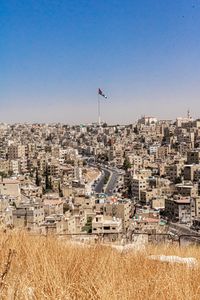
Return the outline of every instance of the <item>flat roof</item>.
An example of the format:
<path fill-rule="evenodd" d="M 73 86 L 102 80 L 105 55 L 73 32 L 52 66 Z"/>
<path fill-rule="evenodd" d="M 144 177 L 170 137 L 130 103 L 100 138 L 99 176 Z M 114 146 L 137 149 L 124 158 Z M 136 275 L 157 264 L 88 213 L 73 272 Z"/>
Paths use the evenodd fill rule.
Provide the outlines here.
<path fill-rule="evenodd" d="M 0 184 L 18 184 L 21 182 L 17 180 L 8 179 L 4 179 L 0 181 Z"/>

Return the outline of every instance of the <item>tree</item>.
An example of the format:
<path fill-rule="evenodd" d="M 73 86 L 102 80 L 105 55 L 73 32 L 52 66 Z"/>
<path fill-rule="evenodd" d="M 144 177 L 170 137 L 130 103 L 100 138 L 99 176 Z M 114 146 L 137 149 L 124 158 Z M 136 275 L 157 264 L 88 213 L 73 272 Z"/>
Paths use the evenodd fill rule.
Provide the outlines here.
<path fill-rule="evenodd" d="M 84 224 L 86 225 L 82 227 L 82 231 L 86 231 L 88 234 L 91 233 L 92 233 L 92 217 L 88 217 L 87 220 L 86 224 Z"/>
<path fill-rule="evenodd" d="M 126 171 L 131 168 L 131 164 L 128 158 L 125 158 L 123 165 L 123 169 Z"/>
<path fill-rule="evenodd" d="M 65 214 L 66 211 L 69 211 L 70 207 L 68 203 L 64 203 L 63 206 L 63 213 Z"/>
<path fill-rule="evenodd" d="M 0 172 L 0 177 L 5 178 L 7 177 L 7 174 L 4 172 Z"/>
<path fill-rule="evenodd" d="M 47 191 L 50 187 L 49 179 L 48 174 L 49 173 L 46 173 L 45 178 L 45 187 Z"/>
<path fill-rule="evenodd" d="M 38 169 L 36 169 L 36 173 L 35 184 L 38 186 L 40 186 L 41 181 L 41 177 L 40 179 L 38 172 Z"/>
<path fill-rule="evenodd" d="M 182 183 L 182 179 L 181 176 L 177 176 L 179 177 L 176 177 L 174 183 L 177 184 Z"/>
<path fill-rule="evenodd" d="M 9 170 L 8 172 L 8 176 L 11 177 L 13 175 L 13 171 Z"/>
<path fill-rule="evenodd" d="M 83 160 L 83 166 L 86 166 L 87 164 L 86 160 Z"/>
<path fill-rule="evenodd" d="M 133 130 L 135 134 L 139 134 L 139 130 L 138 130 L 137 126 L 133 128 L 135 129 Z"/>
<path fill-rule="evenodd" d="M 59 184 L 59 196 L 62 197 L 63 197 L 63 192 L 62 191 L 60 181 Z"/>
<path fill-rule="evenodd" d="M 48 167 L 46 164 L 45 177 L 45 191 L 51 190 L 52 186 L 51 185 L 51 180 L 49 179 L 48 172 Z"/>
<path fill-rule="evenodd" d="M 109 179 L 109 176 L 105 176 L 104 179 L 104 185 L 106 185 Z"/>

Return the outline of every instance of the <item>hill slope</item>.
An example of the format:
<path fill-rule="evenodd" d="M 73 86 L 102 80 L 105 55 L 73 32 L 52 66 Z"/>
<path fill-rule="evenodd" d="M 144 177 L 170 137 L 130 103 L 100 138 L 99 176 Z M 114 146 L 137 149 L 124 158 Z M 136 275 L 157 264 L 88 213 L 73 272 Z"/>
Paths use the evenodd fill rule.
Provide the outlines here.
<path fill-rule="evenodd" d="M 182 248 L 161 246 L 157 247 L 150 247 L 144 252 L 130 252 L 126 254 L 122 254 L 108 247 L 104 247 L 100 245 L 88 247 L 84 247 L 71 244 L 63 240 L 59 240 L 55 237 L 47 237 L 31 236 L 25 233 L 14 233 L 0 233 L 0 245 L 1 249 L 0 254 L 0 287 L 1 299 L 116 299 L 200 299 L 200 268 L 189 268 L 184 265 L 158 262 L 149 260 L 146 256 L 153 254 L 179 255 L 184 257 L 189 256 L 196 257 L 200 262 L 200 249 L 195 247 Z"/>

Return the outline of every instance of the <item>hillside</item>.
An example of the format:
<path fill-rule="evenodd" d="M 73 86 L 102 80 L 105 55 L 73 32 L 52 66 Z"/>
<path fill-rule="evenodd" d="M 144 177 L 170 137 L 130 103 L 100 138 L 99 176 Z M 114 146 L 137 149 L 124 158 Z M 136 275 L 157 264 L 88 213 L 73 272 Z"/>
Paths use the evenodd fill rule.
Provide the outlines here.
<path fill-rule="evenodd" d="M 147 256 L 155 254 L 178 255 L 185 257 L 196 257 L 200 262 L 200 249 L 195 247 L 180 248 L 174 247 L 169 248 L 165 246 L 154 247 L 150 247 L 144 252 L 131 252 L 124 254 L 118 252 L 112 248 L 99 245 L 88 247 L 74 245 L 63 240 L 59 240 L 55 237 L 47 237 L 31 236 L 25 233 L 6 233 L 0 232 L 0 245 L 1 249 L 0 256 L 0 287 L 1 299 L 116 299 L 200 299 L 200 267 L 190 268 L 184 265 L 167 263 L 149 260 Z"/>

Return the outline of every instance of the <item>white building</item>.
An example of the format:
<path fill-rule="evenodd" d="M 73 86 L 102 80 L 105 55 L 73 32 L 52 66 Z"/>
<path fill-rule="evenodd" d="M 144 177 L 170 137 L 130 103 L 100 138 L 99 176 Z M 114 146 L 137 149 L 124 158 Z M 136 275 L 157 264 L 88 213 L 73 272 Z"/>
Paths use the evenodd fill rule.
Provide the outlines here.
<path fill-rule="evenodd" d="M 138 120 L 139 125 L 140 124 L 147 125 L 151 125 L 157 123 L 157 118 L 149 116 L 142 116 L 141 119 Z"/>
<path fill-rule="evenodd" d="M 93 218 L 92 223 L 92 233 L 109 234 L 117 234 L 121 232 L 122 230 L 122 219 L 109 216 L 99 215 L 97 215 Z"/>
<path fill-rule="evenodd" d="M 141 197 L 141 196 L 140 192 L 146 190 L 147 186 L 147 182 L 146 178 L 144 178 L 141 176 L 134 176 L 132 179 L 132 194 L 134 198 L 135 196 L 136 200 L 140 201 Z"/>

